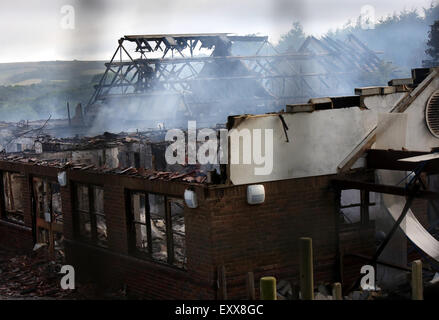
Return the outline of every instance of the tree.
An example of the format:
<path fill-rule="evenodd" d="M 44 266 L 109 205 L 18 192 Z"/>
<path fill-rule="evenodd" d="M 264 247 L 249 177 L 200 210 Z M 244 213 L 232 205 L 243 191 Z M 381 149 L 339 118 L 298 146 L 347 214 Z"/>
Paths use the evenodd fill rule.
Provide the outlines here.
<path fill-rule="evenodd" d="M 298 22 L 294 22 L 292 27 L 287 33 L 282 35 L 277 46 L 277 49 L 282 52 L 289 51 L 293 50 L 296 51 L 300 48 L 301 45 L 304 41 L 306 37 L 305 33 L 304 33 L 302 25 Z"/>
<path fill-rule="evenodd" d="M 425 66 L 439 65 L 439 20 L 434 22 L 434 23 L 431 27 L 428 38 L 426 54 L 431 57 L 431 60 L 427 60 L 423 61 L 424 65 Z"/>

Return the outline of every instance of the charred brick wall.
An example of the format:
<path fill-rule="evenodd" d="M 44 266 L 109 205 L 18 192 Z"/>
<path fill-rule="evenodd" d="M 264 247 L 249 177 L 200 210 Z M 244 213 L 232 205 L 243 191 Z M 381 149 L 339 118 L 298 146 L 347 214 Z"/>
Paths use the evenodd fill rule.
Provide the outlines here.
<path fill-rule="evenodd" d="M 225 264 L 229 297 L 246 298 L 245 277 L 248 271 L 254 272 L 256 281 L 263 275 L 274 275 L 278 280 L 283 279 L 298 284 L 299 272 L 299 255 L 298 246 L 300 237 L 309 237 L 313 238 L 314 270 L 315 284 L 335 281 L 338 272 L 337 263 L 337 240 L 334 193 L 329 186 L 332 175 L 264 183 L 266 195 L 265 202 L 260 205 L 248 205 L 246 201 L 246 186 L 238 186 L 210 191 L 212 195 L 209 201 L 212 214 L 212 249 L 215 265 Z M 373 250 L 374 225 L 372 224 L 361 232 L 345 233 L 339 244 L 342 250 L 350 246 L 355 252 L 366 254 Z"/>
<path fill-rule="evenodd" d="M 33 247 L 33 238 L 32 229 L 27 227 L 15 224 L 0 220 L 0 247 L 3 249 L 9 250 L 17 252 L 24 252 L 31 251 Z"/>
<path fill-rule="evenodd" d="M 215 275 L 210 252 L 210 224 L 208 208 L 202 204 L 195 210 L 185 209 L 186 251 L 187 261 L 185 270 L 152 260 L 138 258 L 133 255 L 128 240 L 128 226 L 129 222 L 126 207 L 128 190 L 135 191 L 139 190 L 181 198 L 188 185 L 158 181 L 151 181 L 129 177 L 94 174 L 71 171 L 68 175 L 69 183 L 67 187 L 63 188 L 61 193 L 63 205 L 65 235 L 66 239 L 66 255 L 69 263 L 73 265 L 80 279 L 96 281 L 104 287 L 118 288 L 125 287 L 129 295 L 140 298 L 161 299 L 215 299 Z M 93 184 L 103 186 L 104 192 L 104 207 L 108 236 L 108 248 L 102 248 L 82 242 L 76 237 L 74 228 L 75 218 L 72 191 L 75 183 Z M 196 189 L 200 199 L 204 199 L 203 188 Z"/>
<path fill-rule="evenodd" d="M 143 298 L 166 299 L 178 298 L 195 299 L 217 299 L 217 268 L 224 264 L 226 270 L 228 297 L 237 299 L 246 297 L 245 280 L 247 272 L 254 271 L 256 283 L 262 275 L 271 275 L 297 283 L 299 272 L 298 239 L 305 236 L 313 239 L 315 283 L 335 281 L 337 274 L 337 243 L 344 250 L 366 255 L 370 252 L 373 227 L 346 233 L 338 239 L 335 215 L 335 198 L 330 186 L 331 176 L 326 176 L 287 180 L 264 183 L 266 196 L 264 204 L 252 206 L 247 204 L 246 195 L 247 186 L 192 186 L 197 194 L 200 206 L 195 209 L 185 208 L 186 251 L 187 261 L 185 270 L 159 262 L 134 257 L 130 249 L 128 239 L 127 190 L 143 191 L 182 198 L 188 184 L 175 182 L 154 181 L 121 175 L 113 175 L 77 170 L 67 170 L 68 186 L 60 188 L 64 218 L 64 230 L 67 262 L 75 267 L 79 279 L 90 278 L 107 287 L 126 287 L 128 294 Z M 104 206 L 108 236 L 108 249 L 81 241 L 76 237 L 73 189 L 74 183 L 95 184 L 104 188 Z M 7 170 L 24 172 L 29 182 L 27 186 L 25 230 L 16 230 L 0 224 L 3 235 L 16 233 L 24 246 L 32 246 L 32 209 L 30 180 L 32 176 L 48 176 L 54 178 L 60 169 L 16 164 L 8 168 L 0 166 L 0 170 Z M 349 264 L 343 271 L 349 272 Z"/>
<path fill-rule="evenodd" d="M 43 176 L 53 178 L 57 176 L 57 169 L 45 167 L 34 166 L 30 166 L 18 163 L 4 162 L 0 161 L 0 173 L 7 171 L 9 172 L 20 173 L 23 177 L 21 180 L 22 203 L 24 216 L 24 224 L 19 224 L 9 221 L 5 221 L 3 213 L 1 211 L 4 210 L 4 197 L 3 190 L 0 190 L 0 212 L 2 218 L 0 220 L 0 246 L 4 247 L 11 250 L 32 250 L 34 243 L 34 234 L 33 227 L 34 223 L 32 203 L 32 195 L 31 176 Z"/>

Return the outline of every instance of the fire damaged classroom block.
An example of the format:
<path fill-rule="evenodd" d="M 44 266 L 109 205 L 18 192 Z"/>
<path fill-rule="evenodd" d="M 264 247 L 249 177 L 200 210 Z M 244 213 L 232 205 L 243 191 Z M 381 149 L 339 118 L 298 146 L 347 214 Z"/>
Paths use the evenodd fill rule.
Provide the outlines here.
<path fill-rule="evenodd" d="M 254 122 L 275 130 L 274 151 L 274 171 L 269 175 L 255 176 L 253 165 L 225 163 L 226 180 L 216 182 L 206 179 L 212 167 L 201 165 L 178 165 L 168 166 L 157 161 L 159 150 L 166 151 L 166 145 L 159 139 L 153 142 L 147 137 L 156 134 L 112 135 L 69 141 L 42 153 L 20 153 L 3 155 L 0 164 L 3 177 L 1 230 L 3 235 L 18 234 L 23 227 L 31 228 L 33 210 L 37 210 L 39 227 L 45 227 L 52 233 L 37 236 L 36 240 L 56 249 L 61 243 L 58 233 L 62 233 L 66 261 L 76 267 L 80 278 L 92 277 L 98 284 L 115 287 L 126 287 L 130 295 L 147 298 L 187 298 L 217 299 L 223 294 L 217 286 L 218 267 L 224 269 L 228 296 L 237 299 L 246 297 L 246 278 L 249 271 L 257 278 L 270 272 L 293 286 L 299 280 L 297 240 L 304 236 L 313 238 L 315 282 L 323 284 L 341 279 L 346 287 L 354 281 L 363 262 L 361 257 L 371 257 L 375 249 L 375 234 L 387 229 L 389 221 L 381 212 L 386 205 L 378 194 L 385 190 L 375 182 L 374 169 L 383 165 L 378 159 L 365 161 L 359 152 L 349 153 L 361 145 L 363 137 L 373 130 L 374 123 L 363 119 L 372 119 L 376 113 L 386 109 L 390 115 L 396 107 L 401 113 L 423 107 L 423 100 L 435 91 L 434 71 L 420 84 L 415 98 L 401 100 L 405 93 L 398 92 L 383 94 L 380 90 L 373 96 L 319 99 L 309 103 L 330 103 L 331 107 L 274 114 L 237 116 L 229 119 L 228 127 L 252 128 Z M 412 129 L 412 134 L 423 139 L 407 139 L 407 150 L 423 150 L 425 154 L 438 143 L 425 126 Z M 248 205 L 247 187 L 254 184 L 263 184 L 264 202 L 254 205 Z M 183 201 L 186 190 L 194 191 L 198 204 L 191 208 Z M 299 124 L 316 124 L 314 132 L 300 138 Z M 327 150 L 333 134 L 338 135 L 340 150 Z M 412 209 L 423 222 L 427 206 L 419 205 Z M 67 184 L 61 187 L 56 183 L 59 172 L 66 172 Z M 408 255 L 405 247 L 393 246 L 399 257 Z M 326 151 L 324 164 L 315 156 L 316 150 Z M 125 155 L 131 152 L 140 152 L 140 161 Z M 283 116 L 290 140 L 284 139 L 285 128 L 278 114 Z M 137 145 L 150 146 L 150 153 L 132 147 Z M 230 157 L 242 147 L 232 143 Z M 282 152 L 296 155 L 286 162 Z M 149 163 L 141 161 L 148 153 L 151 159 Z M 18 192 L 17 184 L 22 184 L 21 189 L 33 192 Z M 362 123 L 364 127 L 350 126 L 349 123 Z M 412 151 L 403 150 L 402 155 L 411 155 Z M 435 170 L 426 166 L 426 175 Z M 75 156 L 75 152 L 86 151 L 82 156 Z M 367 108 L 357 106 L 360 99 Z M 347 153 L 357 160 L 345 159 Z M 338 125 L 345 117 L 351 120 Z M 386 253 L 386 257 L 391 260 L 393 255 Z M 309 140 L 317 144 L 310 147 Z M 33 201 L 38 207 L 29 206 Z M 108 153 L 108 146 L 114 150 Z"/>
<path fill-rule="evenodd" d="M 414 244 L 433 260 L 439 261 L 439 242 L 428 237 L 427 229 L 433 227 L 438 161 L 435 151 L 439 146 L 436 128 L 439 77 L 437 68 L 414 72 L 416 79 L 392 79 L 388 86 L 358 87 L 351 96 L 347 74 L 378 71 L 382 60 L 353 35 L 344 40 L 308 37 L 298 49 L 275 54 L 266 37 L 223 34 L 170 34 L 166 35 L 128 35 L 120 39 L 116 50 L 87 105 L 79 105 L 68 122 L 24 123 L 17 127 L 6 125 L 2 132 L 0 160 L 0 247 L 14 248 L 31 256 L 20 264 L 38 275 L 44 272 L 33 266 L 47 247 L 48 260 L 73 266 L 81 283 L 92 283 L 103 292 L 115 290 L 130 298 L 165 299 L 233 299 L 260 298 L 260 293 L 253 290 L 261 278 L 270 275 L 279 280 L 276 294 L 283 299 L 295 299 L 301 276 L 301 253 L 298 245 L 301 238 L 312 238 L 313 286 L 308 290 L 311 296 L 338 281 L 345 291 L 354 286 L 365 260 L 377 265 L 377 278 L 383 290 L 400 285 Z M 418 229 L 402 228 L 389 240 L 401 209 Z M 24 286 L 20 292 L 64 296 L 49 286 Z M 233 51 L 251 43 L 257 47 L 253 55 L 240 56 Z M 138 109 L 149 106 L 150 119 L 137 118 Z M 196 130 L 187 120 L 209 119 Z M 168 159 L 182 151 L 181 161 L 170 163 Z M 103 131 L 107 120 L 119 130 Z M 156 114 L 172 115 L 171 120 L 155 119 Z M 169 138 L 171 126 L 175 125 L 178 134 Z M 59 135 L 60 128 L 68 128 L 69 136 Z M 208 51 L 210 55 L 194 55 L 194 51 Z M 394 183 L 400 176 L 405 186 Z M 177 145 L 179 137 L 184 142 L 182 147 Z M 203 129 L 211 134 L 202 137 Z M 199 161 L 204 157 L 215 161 Z"/>

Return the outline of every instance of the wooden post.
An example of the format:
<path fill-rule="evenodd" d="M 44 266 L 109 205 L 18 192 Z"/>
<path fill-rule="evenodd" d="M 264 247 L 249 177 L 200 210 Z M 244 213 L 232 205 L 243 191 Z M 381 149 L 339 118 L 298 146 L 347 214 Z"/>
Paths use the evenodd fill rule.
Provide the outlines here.
<path fill-rule="evenodd" d="M 276 282 L 276 278 L 274 277 L 262 277 L 260 280 L 260 299 L 263 300 L 277 300 Z"/>
<path fill-rule="evenodd" d="M 423 290 L 422 269 L 422 261 L 418 260 L 416 260 L 412 262 L 412 300 L 423 300 Z"/>
<path fill-rule="evenodd" d="M 222 265 L 220 266 L 219 266 L 217 271 L 218 291 L 218 299 L 221 300 L 227 300 L 227 292 L 226 273 L 225 267 L 226 266 Z"/>
<path fill-rule="evenodd" d="M 248 272 L 247 275 L 247 296 L 248 300 L 255 300 L 255 294 L 254 277 L 254 273 L 252 272 Z"/>
<path fill-rule="evenodd" d="M 313 267 L 312 239 L 307 237 L 302 237 L 299 242 L 300 242 L 300 276 L 301 300 L 314 300 Z"/>
<path fill-rule="evenodd" d="M 332 294 L 333 296 L 333 300 L 343 300 L 342 295 L 342 288 L 341 283 L 337 282 L 333 284 L 333 290 Z"/>

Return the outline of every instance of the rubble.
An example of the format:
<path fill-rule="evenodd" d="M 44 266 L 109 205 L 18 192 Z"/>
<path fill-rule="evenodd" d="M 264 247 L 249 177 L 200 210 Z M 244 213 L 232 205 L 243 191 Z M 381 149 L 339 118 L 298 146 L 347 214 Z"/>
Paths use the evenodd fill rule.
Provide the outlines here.
<path fill-rule="evenodd" d="M 103 293 L 97 289 L 95 284 L 87 283 L 76 283 L 76 290 L 63 290 L 60 285 L 60 281 L 63 275 L 59 273 L 60 269 L 63 264 L 63 253 L 61 250 L 57 251 L 54 260 L 50 259 L 47 246 L 36 245 L 32 252 L 26 254 L 14 255 L 14 253 L 0 249 L 0 300 L 17 300 L 66 299 L 71 300 L 94 299 L 123 299 L 126 295 L 126 289 L 123 288 L 119 290 Z"/>
<path fill-rule="evenodd" d="M 62 255 L 58 253 L 56 259 L 51 261 L 48 256 L 48 251 L 43 247 L 37 248 L 35 247 L 33 252 L 26 254 L 11 257 L 11 253 L 0 250 L 0 270 L 3 270 L 0 274 L 0 297 L 7 299 L 41 297 L 61 299 L 65 299 L 72 296 L 72 292 L 62 290 L 59 284 L 62 275 L 58 273 L 61 267 L 62 261 Z"/>
<path fill-rule="evenodd" d="M 105 166 L 101 166 L 101 167 L 91 164 L 72 162 L 64 162 L 61 160 L 56 159 L 50 160 L 42 160 L 35 158 L 27 158 L 22 155 L 10 155 L 0 154 L 0 160 L 42 166 L 58 168 L 62 170 L 67 169 L 86 171 L 93 171 L 108 174 L 134 176 L 150 180 L 177 181 L 201 184 L 205 183 L 207 178 L 207 172 L 204 172 L 199 169 L 192 170 L 188 165 L 186 171 L 183 166 L 183 172 L 159 171 L 151 169 L 129 167 L 119 168 L 109 168 Z"/>

